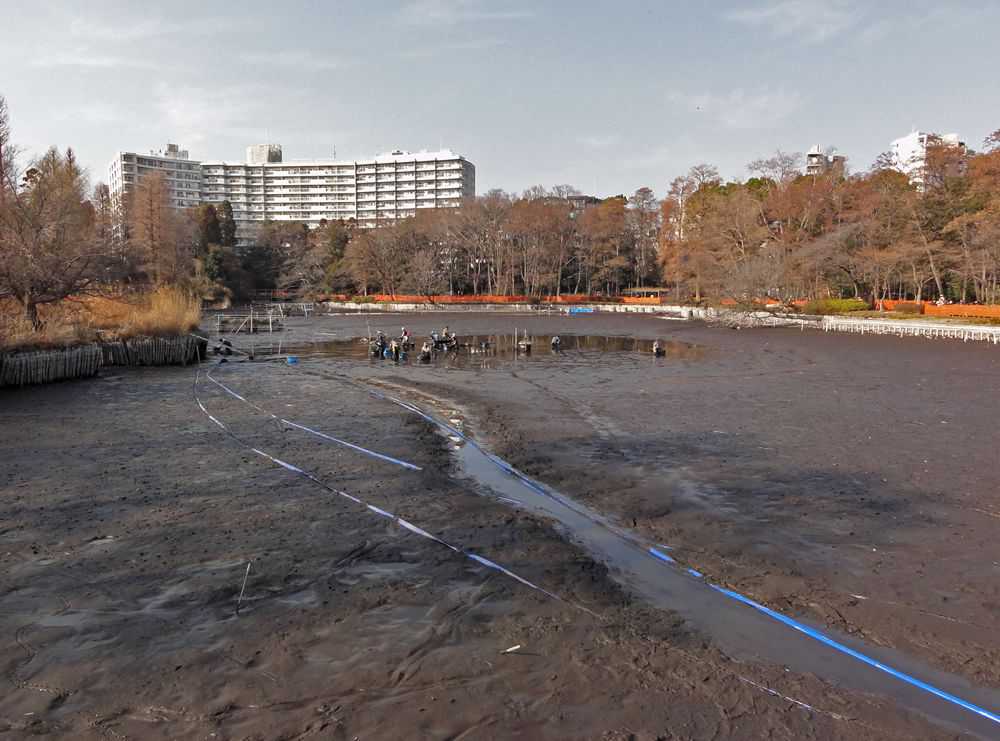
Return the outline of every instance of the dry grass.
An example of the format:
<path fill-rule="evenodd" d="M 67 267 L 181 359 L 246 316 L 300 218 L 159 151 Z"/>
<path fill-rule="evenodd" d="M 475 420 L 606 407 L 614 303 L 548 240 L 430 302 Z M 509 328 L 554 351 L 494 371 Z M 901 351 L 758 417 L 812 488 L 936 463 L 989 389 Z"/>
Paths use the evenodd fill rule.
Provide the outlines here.
<path fill-rule="evenodd" d="M 23 315 L 18 305 L 12 302 L 0 302 L 0 349 L 29 349 L 66 346 L 100 339 L 125 339 L 137 336 L 173 336 L 189 332 L 198 326 L 201 316 L 200 299 L 178 288 L 164 287 L 150 293 L 136 294 L 115 298 L 95 297 L 76 298 L 40 307 L 40 314 L 44 324 L 41 330 L 35 331 Z"/>
<path fill-rule="evenodd" d="M 48 324 L 39 331 L 35 331 L 30 323 L 20 312 L 18 307 L 5 304 L 0 309 L 0 351 L 20 349 L 41 349 L 74 345 L 92 340 L 93 334 L 80 325 L 57 322 Z"/>
<path fill-rule="evenodd" d="M 126 338 L 136 336 L 167 336 L 183 334 L 197 328 L 201 317 L 200 300 L 185 291 L 175 288 L 161 288 L 150 294 L 145 294 L 127 301 L 118 301 L 107 299 L 92 299 L 86 302 L 86 310 L 93 327 L 117 338 Z"/>

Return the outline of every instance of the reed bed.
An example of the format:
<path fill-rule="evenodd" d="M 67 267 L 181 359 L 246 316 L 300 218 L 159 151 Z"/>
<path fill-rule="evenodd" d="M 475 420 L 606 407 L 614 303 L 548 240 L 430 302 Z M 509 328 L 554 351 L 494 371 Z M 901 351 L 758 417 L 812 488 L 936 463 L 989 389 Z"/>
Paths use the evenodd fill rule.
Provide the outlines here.
<path fill-rule="evenodd" d="M 0 302 L 0 386 L 18 386 L 94 376 L 102 365 L 121 366 L 188 364 L 199 360 L 205 352 L 204 342 L 187 334 L 198 327 L 201 318 L 200 299 L 178 288 L 164 287 L 152 292 L 114 297 L 80 297 L 40 307 L 42 327 L 36 330 L 13 302 Z"/>

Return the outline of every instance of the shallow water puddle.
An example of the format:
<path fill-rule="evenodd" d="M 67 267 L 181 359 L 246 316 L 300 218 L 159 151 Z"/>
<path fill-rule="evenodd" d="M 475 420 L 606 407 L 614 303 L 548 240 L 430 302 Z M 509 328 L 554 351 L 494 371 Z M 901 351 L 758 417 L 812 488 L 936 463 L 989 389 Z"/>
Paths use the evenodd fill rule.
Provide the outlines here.
<path fill-rule="evenodd" d="M 669 340 L 659 340 L 663 355 L 654 358 L 653 341 L 619 336 L 589 335 L 558 335 L 558 345 L 553 345 L 554 334 L 532 335 L 491 334 L 487 335 L 459 335 L 453 348 L 435 350 L 426 364 L 419 361 L 419 350 L 424 338 L 414 338 L 414 347 L 398 362 L 405 364 L 445 368 L 485 370 L 514 368 L 524 364 L 571 364 L 599 360 L 615 363 L 630 361 L 656 363 L 675 361 L 697 361 L 704 356 L 704 348 L 698 345 Z M 369 361 L 372 365 L 394 363 L 391 359 L 371 357 L 367 338 L 351 340 L 335 340 L 296 345 L 255 344 L 254 351 L 257 356 L 284 353 L 306 358 L 324 358 Z"/>

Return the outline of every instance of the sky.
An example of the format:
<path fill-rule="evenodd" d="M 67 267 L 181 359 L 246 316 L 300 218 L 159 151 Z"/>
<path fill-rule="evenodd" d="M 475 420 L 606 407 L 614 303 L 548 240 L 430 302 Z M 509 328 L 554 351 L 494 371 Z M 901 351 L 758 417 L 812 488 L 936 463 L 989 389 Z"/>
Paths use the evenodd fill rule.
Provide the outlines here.
<path fill-rule="evenodd" d="M 866 169 L 891 141 L 914 129 L 959 134 L 974 148 L 1000 125 L 1000 43 L 1000 1 L 808 0 L 568 2 L 481 0 L 344 0 L 138 3 L 0 0 L 0 95 L 7 97 L 16 142 L 30 155 L 71 145 L 95 182 L 107 179 L 107 165 L 117 151 L 147 151 L 177 142 L 195 158 L 242 161 L 247 144 L 282 143 L 286 159 L 362 159 L 384 151 L 452 149 L 476 164 L 478 193 L 494 188 L 517 192 L 537 184 L 567 183 L 600 196 L 632 192 L 646 185 L 662 197 L 672 179 L 697 163 L 716 164 L 725 178 L 746 179 L 746 163 L 779 150 L 803 152 L 815 144 L 839 149 L 854 171 Z"/>

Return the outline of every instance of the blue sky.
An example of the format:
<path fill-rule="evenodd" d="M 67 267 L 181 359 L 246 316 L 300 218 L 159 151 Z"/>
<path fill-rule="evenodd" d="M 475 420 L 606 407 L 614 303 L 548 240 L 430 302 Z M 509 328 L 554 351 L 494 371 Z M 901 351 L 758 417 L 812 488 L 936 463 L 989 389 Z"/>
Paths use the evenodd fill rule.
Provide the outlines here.
<path fill-rule="evenodd" d="M 572 2 L 461 0 L 262 2 L 91 3 L 0 0 L 0 16 L 6 26 L 0 50 L 0 92 L 9 99 L 16 140 L 30 152 L 72 145 L 94 180 L 106 179 L 106 164 L 118 149 L 145 151 L 176 141 L 198 158 L 242 159 L 245 146 L 268 138 L 283 145 L 286 159 L 327 158 L 360 158 L 391 149 L 454 149 L 476 163 L 479 193 L 493 187 L 518 191 L 535 184 L 572 183 L 584 191 L 607 195 L 649 186 L 662 196 L 672 178 L 698 162 L 715 163 L 726 177 L 746 178 L 745 163 L 776 150 L 803 151 L 813 144 L 838 147 L 855 169 L 865 169 L 891 140 L 916 128 L 959 132 L 973 147 L 1000 124 L 1000 43 L 1000 2 L 753 0 L 749 2 Z"/>

